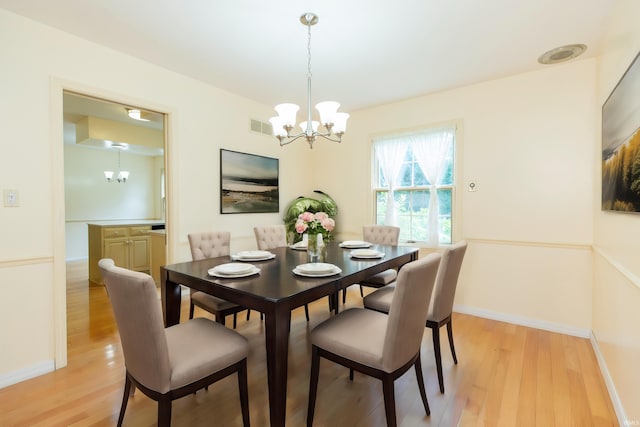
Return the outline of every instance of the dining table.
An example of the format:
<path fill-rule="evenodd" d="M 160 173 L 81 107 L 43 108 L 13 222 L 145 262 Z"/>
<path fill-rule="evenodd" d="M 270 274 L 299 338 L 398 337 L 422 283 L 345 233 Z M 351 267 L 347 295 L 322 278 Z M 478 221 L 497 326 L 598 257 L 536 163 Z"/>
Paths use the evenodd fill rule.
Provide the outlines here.
<path fill-rule="evenodd" d="M 418 249 L 410 246 L 396 246 L 372 245 L 369 249 L 380 252 L 378 257 L 357 258 L 353 255 L 355 250 L 335 241 L 327 242 L 321 250 L 319 261 L 337 267 L 334 273 L 320 276 L 302 274 L 297 267 L 308 264 L 307 251 L 288 247 L 278 247 L 269 251 L 274 255 L 269 259 L 258 261 L 250 260 L 251 264 L 256 267 L 252 274 L 244 277 L 219 277 L 209 273 L 224 265 L 241 262 L 233 255 L 161 266 L 161 295 L 165 327 L 178 324 L 180 320 L 181 285 L 221 298 L 249 309 L 264 313 L 270 426 L 285 426 L 289 335 L 292 310 L 326 296 L 330 298 L 330 306 L 337 315 L 339 308 L 338 292 L 372 275 L 391 268 L 397 268 L 418 258 Z"/>

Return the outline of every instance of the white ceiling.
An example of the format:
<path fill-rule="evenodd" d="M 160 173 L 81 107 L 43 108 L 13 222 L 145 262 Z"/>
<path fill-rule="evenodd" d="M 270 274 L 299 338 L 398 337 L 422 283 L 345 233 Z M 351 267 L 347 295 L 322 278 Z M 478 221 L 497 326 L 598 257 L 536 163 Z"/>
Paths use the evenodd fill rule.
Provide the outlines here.
<path fill-rule="evenodd" d="M 320 1 L 282 0 L 55 0 L 0 0 L 0 7 L 241 95 L 269 105 L 285 102 L 306 103 L 307 32 L 298 17 L 305 12 L 315 12 L 320 22 L 312 28 L 311 46 L 313 81 L 313 101 L 334 100 L 340 101 L 344 112 L 551 66 L 537 64 L 537 58 L 546 51 L 565 44 L 582 43 L 589 46 L 582 59 L 598 55 L 604 25 L 615 0 L 327 0 Z"/>

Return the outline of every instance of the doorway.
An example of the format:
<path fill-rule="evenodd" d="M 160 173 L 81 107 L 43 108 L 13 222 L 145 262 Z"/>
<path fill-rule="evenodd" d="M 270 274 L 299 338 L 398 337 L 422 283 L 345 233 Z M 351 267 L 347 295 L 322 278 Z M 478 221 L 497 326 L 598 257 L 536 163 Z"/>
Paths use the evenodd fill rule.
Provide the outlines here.
<path fill-rule="evenodd" d="M 74 284 L 72 292 L 90 292 L 89 271 L 89 241 L 88 224 L 149 221 L 156 228 L 166 220 L 166 144 L 166 114 L 125 103 L 70 91 L 62 90 L 64 179 L 65 245 L 66 284 L 71 279 Z M 86 283 L 86 290 L 78 286 L 78 271 L 83 273 L 80 281 Z M 91 329 L 91 314 L 89 306 L 87 323 Z M 67 327 L 67 341 L 73 332 Z M 163 249 L 166 257 L 166 244 Z"/>

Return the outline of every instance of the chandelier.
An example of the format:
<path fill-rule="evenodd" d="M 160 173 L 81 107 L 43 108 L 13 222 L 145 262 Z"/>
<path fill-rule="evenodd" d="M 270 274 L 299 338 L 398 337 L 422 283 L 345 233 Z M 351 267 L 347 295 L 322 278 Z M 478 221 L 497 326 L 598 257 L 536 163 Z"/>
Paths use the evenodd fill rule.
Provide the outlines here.
<path fill-rule="evenodd" d="M 116 143 L 112 143 L 111 146 L 112 148 L 116 148 L 118 152 L 118 163 L 117 174 L 114 180 L 114 172 L 109 170 L 104 171 L 104 175 L 107 182 L 111 182 L 126 183 L 129 177 L 129 171 L 124 171 L 120 169 L 121 161 L 121 151 L 127 148 L 126 144 Z"/>
<path fill-rule="evenodd" d="M 307 81 L 307 120 L 300 123 L 302 132 L 295 134 L 291 133 L 296 124 L 296 116 L 299 106 L 295 104 L 285 103 L 276 105 L 275 109 L 278 115 L 269 119 L 273 127 L 273 132 L 282 147 L 300 138 L 305 137 L 311 149 L 317 137 L 321 137 L 334 142 L 341 142 L 342 136 L 346 130 L 346 124 L 349 114 L 337 111 L 340 105 L 337 101 L 330 101 L 320 102 L 315 106 L 320 116 L 320 122 L 312 120 L 311 102 L 311 27 L 319 21 L 317 15 L 310 13 L 304 13 L 300 18 L 301 23 L 307 26 L 308 34 L 307 50 L 308 54 Z M 325 132 L 318 131 L 320 124 L 324 127 Z"/>

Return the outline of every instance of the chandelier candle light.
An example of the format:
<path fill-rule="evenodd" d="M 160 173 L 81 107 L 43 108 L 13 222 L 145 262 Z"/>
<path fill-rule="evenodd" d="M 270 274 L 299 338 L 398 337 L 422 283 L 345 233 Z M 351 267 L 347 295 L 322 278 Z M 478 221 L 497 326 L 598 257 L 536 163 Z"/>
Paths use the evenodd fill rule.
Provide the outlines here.
<path fill-rule="evenodd" d="M 318 16 L 312 13 L 305 13 L 300 18 L 301 23 L 308 27 L 308 42 L 307 46 L 308 56 L 307 83 L 307 121 L 300 122 L 301 133 L 293 135 L 291 133 L 296 124 L 296 114 L 300 107 L 296 104 L 286 103 L 276 105 L 275 109 L 278 115 L 269 119 L 273 127 L 273 131 L 281 146 L 286 145 L 304 136 L 312 149 L 317 137 L 322 137 L 334 142 L 341 142 L 341 138 L 346 130 L 346 124 L 349 114 L 337 111 L 340 105 L 337 101 L 330 101 L 320 102 L 315 106 L 320 115 L 320 122 L 312 120 L 311 105 L 311 27 L 318 22 Z M 324 134 L 318 130 L 320 123 L 327 130 Z"/>
<path fill-rule="evenodd" d="M 121 151 L 127 149 L 127 145 L 120 143 L 112 143 L 111 147 L 117 149 L 118 153 L 118 163 L 117 176 L 115 177 L 115 181 L 119 183 L 125 183 L 129 177 L 129 171 L 124 171 L 120 169 L 120 161 Z M 108 171 L 104 171 L 104 175 L 107 182 L 114 182 L 114 173 L 115 172 L 107 170 Z"/>

